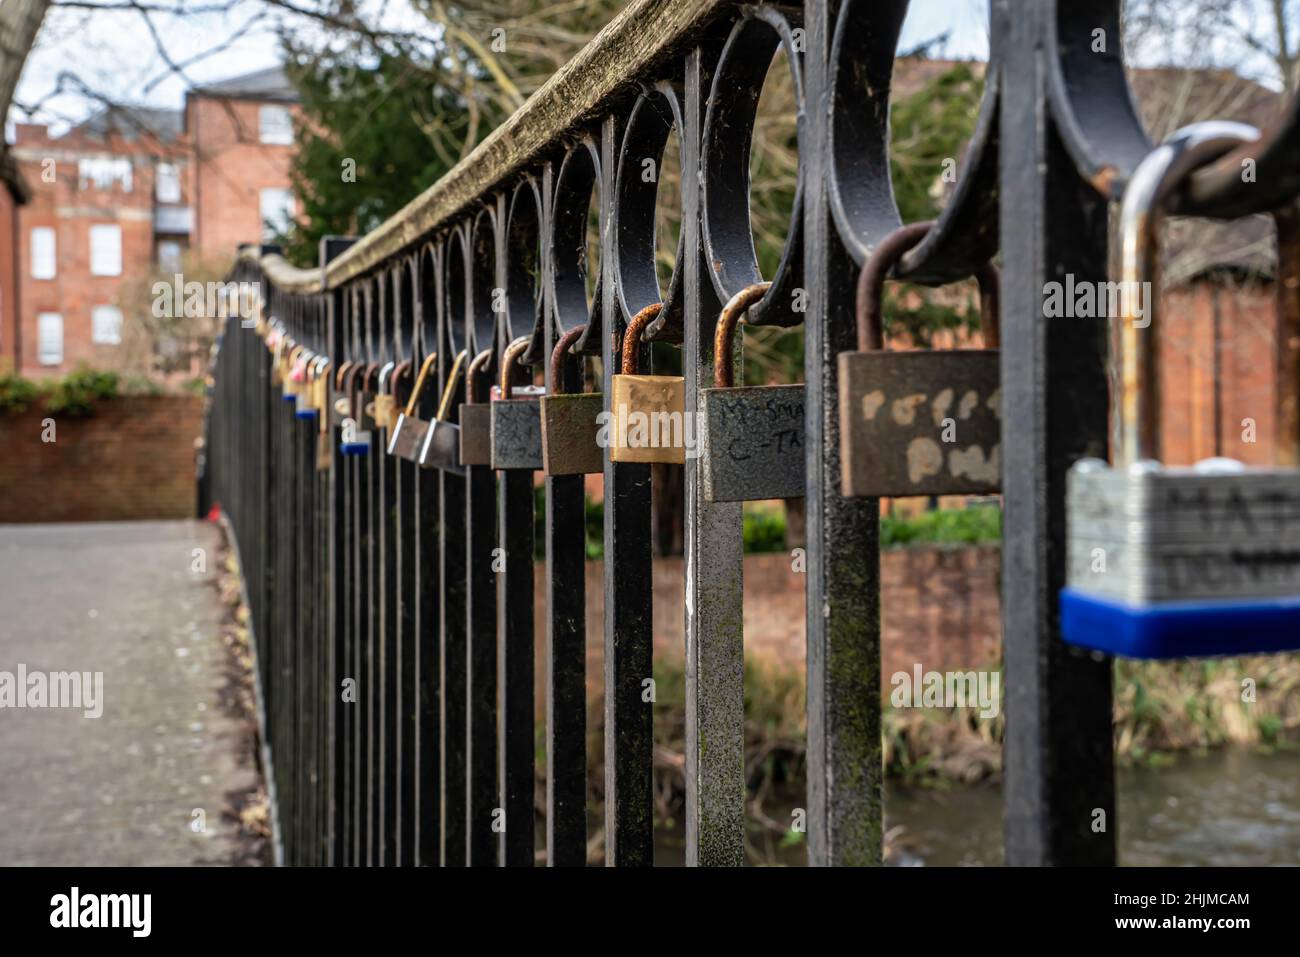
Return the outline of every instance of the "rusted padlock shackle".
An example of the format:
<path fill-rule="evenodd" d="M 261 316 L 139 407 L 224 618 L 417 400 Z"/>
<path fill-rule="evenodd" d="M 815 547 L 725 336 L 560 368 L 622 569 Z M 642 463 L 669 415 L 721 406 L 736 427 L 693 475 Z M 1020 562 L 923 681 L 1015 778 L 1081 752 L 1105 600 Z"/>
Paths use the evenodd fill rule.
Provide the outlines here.
<path fill-rule="evenodd" d="M 571 329 L 560 338 L 552 352 L 550 363 L 551 379 L 551 393 L 556 394 L 564 394 L 564 360 L 570 349 L 578 340 L 586 330 L 586 325 L 582 324 Z"/>
<path fill-rule="evenodd" d="M 500 383 L 501 399 L 510 399 L 510 375 L 512 368 L 523 354 L 527 351 L 531 341 L 531 336 L 519 336 L 508 344 L 504 352 L 501 368 Z"/>
<path fill-rule="evenodd" d="M 908 251 L 920 244 L 934 225 L 934 220 L 904 225 L 887 236 L 875 249 L 864 265 L 859 275 L 856 298 L 858 352 L 883 351 L 883 297 L 884 283 L 889 273 Z M 999 275 L 997 270 L 990 261 L 983 265 L 975 274 L 980 289 L 981 307 L 981 329 L 985 348 L 994 349 L 1000 346 Z"/>
<path fill-rule="evenodd" d="M 634 316 L 627 326 L 622 343 L 621 374 L 626 375 L 637 375 L 637 355 L 640 339 L 646 326 L 657 317 L 663 306 L 663 302 L 657 302 L 643 308 Z"/>
<path fill-rule="evenodd" d="M 492 356 L 492 349 L 485 349 L 476 355 L 470 363 L 466 371 L 466 404 L 477 404 L 476 398 L 478 377 Z"/>
<path fill-rule="evenodd" d="M 722 310 L 715 329 L 714 356 L 714 388 L 731 388 L 734 383 L 734 367 L 732 356 L 735 329 L 750 307 L 762 299 L 771 287 L 771 282 L 764 281 L 752 285 L 742 290 L 730 299 Z"/>

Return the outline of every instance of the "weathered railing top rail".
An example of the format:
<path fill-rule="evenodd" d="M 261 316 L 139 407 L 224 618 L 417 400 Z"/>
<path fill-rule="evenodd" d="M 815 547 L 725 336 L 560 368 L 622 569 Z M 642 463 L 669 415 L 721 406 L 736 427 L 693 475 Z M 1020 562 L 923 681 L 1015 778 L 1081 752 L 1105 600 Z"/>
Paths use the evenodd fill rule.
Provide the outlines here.
<path fill-rule="evenodd" d="M 263 257 L 262 265 L 267 278 L 284 293 L 308 293 L 337 287 L 377 266 L 466 212 L 470 207 L 548 151 L 554 150 L 565 134 L 603 113 L 614 100 L 633 91 L 639 78 L 648 75 L 654 64 L 681 47 L 684 41 L 724 10 L 735 7 L 731 0 L 634 0 L 589 42 L 580 53 L 559 70 L 505 122 L 490 133 L 473 151 L 429 188 L 326 266 L 324 271 L 295 268 L 280 257 Z"/>

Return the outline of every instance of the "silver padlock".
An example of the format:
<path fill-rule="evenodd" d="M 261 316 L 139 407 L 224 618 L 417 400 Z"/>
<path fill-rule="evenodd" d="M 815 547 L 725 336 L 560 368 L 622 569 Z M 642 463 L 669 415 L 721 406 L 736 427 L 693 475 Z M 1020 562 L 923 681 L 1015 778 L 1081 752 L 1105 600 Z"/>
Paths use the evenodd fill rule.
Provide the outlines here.
<path fill-rule="evenodd" d="M 511 387 L 513 367 L 528 348 L 532 337 L 525 336 L 516 339 L 506 348 L 501 365 L 500 397 L 491 401 L 491 464 L 493 469 L 542 469 L 542 441 L 539 397 L 516 398 L 520 391 Z"/>
<path fill-rule="evenodd" d="M 1061 630 L 1066 641 L 1092 649 L 1131 657 L 1156 658 L 1271 652 L 1300 646 L 1300 470 L 1249 466 L 1227 459 L 1211 459 L 1186 468 L 1160 464 L 1158 272 L 1161 203 L 1189 172 L 1188 149 L 1202 153 L 1219 140 L 1226 148 L 1241 140 L 1219 124 L 1198 124 L 1178 133 L 1139 165 L 1124 196 L 1120 219 L 1121 306 L 1113 328 L 1113 466 L 1095 458 L 1078 461 L 1067 474 L 1067 586 L 1061 593 Z"/>
<path fill-rule="evenodd" d="M 718 502 L 804 497 L 806 466 L 804 439 L 804 386 L 800 384 L 734 388 L 732 359 L 735 330 L 748 308 L 763 298 L 771 283 L 761 282 L 739 292 L 723 308 L 715 330 L 714 361 L 714 388 L 699 391 L 698 395 L 702 441 L 700 455 L 702 491 L 705 501 Z"/>

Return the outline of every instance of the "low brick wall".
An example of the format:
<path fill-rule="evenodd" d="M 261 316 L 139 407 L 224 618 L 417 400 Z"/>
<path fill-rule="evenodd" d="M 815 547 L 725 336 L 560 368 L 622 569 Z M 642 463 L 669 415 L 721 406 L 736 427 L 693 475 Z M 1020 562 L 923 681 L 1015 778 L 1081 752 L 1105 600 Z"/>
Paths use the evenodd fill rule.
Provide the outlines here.
<path fill-rule="evenodd" d="M 0 523 L 154 519 L 192 517 L 196 507 L 195 439 L 202 434 L 202 399 L 189 396 L 130 396 L 97 402 L 90 416 L 50 415 L 39 403 L 20 414 L 0 414 Z M 55 442 L 42 441 L 46 418 L 53 419 Z"/>
<path fill-rule="evenodd" d="M 918 663 L 924 671 L 965 670 L 998 664 L 1001 659 L 1000 580 L 1000 549 L 996 546 L 918 547 L 893 549 L 882 552 L 882 688 L 888 692 L 890 675 L 900 671 L 911 673 Z M 793 570 L 790 555 L 776 553 L 748 555 L 744 561 L 744 640 L 746 657 L 775 666 L 802 671 L 806 662 L 804 574 Z M 684 607 L 682 558 L 659 558 L 653 562 L 654 653 L 657 659 L 684 656 Z M 603 563 L 591 560 L 586 567 L 587 686 L 592 697 L 599 695 L 603 678 Z M 537 700 L 544 703 L 545 647 L 545 563 L 535 565 L 535 617 Z"/>

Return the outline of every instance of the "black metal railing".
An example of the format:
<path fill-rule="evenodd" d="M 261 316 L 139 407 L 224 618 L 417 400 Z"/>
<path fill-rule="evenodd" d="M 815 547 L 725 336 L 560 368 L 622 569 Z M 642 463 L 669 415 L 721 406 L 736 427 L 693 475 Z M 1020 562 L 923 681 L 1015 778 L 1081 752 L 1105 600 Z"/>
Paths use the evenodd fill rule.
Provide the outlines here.
<path fill-rule="evenodd" d="M 566 366 L 548 362 L 557 339 L 584 325 L 573 354 L 600 357 L 607 407 L 629 320 L 664 299 L 639 349 L 645 371 L 651 340 L 680 344 L 686 413 L 713 382 L 715 326 L 725 302 L 760 281 L 772 283 L 747 317 L 750 324 L 804 325 L 807 542 L 807 843 L 810 864 L 879 864 L 882 854 L 879 499 L 842 495 L 838 355 L 858 348 L 855 291 L 862 264 L 901 225 L 888 179 L 890 78 L 906 0 L 746 6 L 715 0 L 635 0 L 580 55 L 449 175 L 368 237 L 325 242 L 320 270 L 295 270 L 271 250 L 243 250 L 232 278 L 260 284 L 259 315 L 229 320 L 220 344 L 208 425 L 207 478 L 237 542 L 251 610 L 278 835 L 287 864 L 532 864 L 534 856 L 533 471 L 469 464 L 460 471 L 423 468 L 374 445 L 356 455 L 362 404 L 387 391 L 408 397 L 425 357 L 435 353 L 432 381 L 414 403 L 420 420 L 487 399 L 508 343 L 529 336 L 525 358 L 553 393 Z M 1076 459 L 1108 448 L 1106 325 L 1043 319 L 1044 284 L 1066 273 L 1088 282 L 1107 280 L 1109 208 L 1151 146 L 1126 93 L 1117 0 L 993 4 L 985 98 L 955 191 L 939 220 L 889 275 L 930 286 L 970 277 L 1000 256 L 1006 849 L 1010 864 L 1114 864 L 1116 855 L 1110 659 L 1068 648 L 1060 639 L 1055 596 L 1065 582 L 1065 472 Z M 685 460 L 686 839 L 689 864 L 742 865 L 745 818 L 741 504 L 702 496 L 700 459 Z M 604 847 L 608 865 L 653 863 L 652 712 L 643 684 L 652 675 L 651 466 L 613 460 L 604 455 Z M 546 752 L 545 862 L 580 866 L 588 857 L 583 475 L 545 477 Z M 778 274 L 761 276 L 750 239 L 747 139 L 767 65 L 782 49 L 796 89 L 800 172 L 795 212 Z M 1283 208 L 1299 191 L 1300 109 L 1294 101 L 1277 129 L 1203 166 L 1168 204 L 1174 212 L 1224 217 Z M 671 283 L 655 282 L 655 184 L 636 175 L 675 133 L 681 146 L 681 242 Z M 289 355 L 328 381 L 314 400 L 286 402 L 276 377 L 294 373 Z M 1291 363 L 1279 436 L 1280 457 L 1296 463 L 1296 362 Z M 598 209 L 600 271 L 594 305 L 587 306 L 585 240 L 590 203 Z M 1247 189 L 1235 173 L 1244 155 L 1257 162 L 1259 189 Z M 1281 289 L 1284 318 L 1300 329 L 1294 290 Z M 455 361 L 487 354 L 468 381 Z M 1096 29 L 1111 37 L 1107 53 L 1094 52 Z"/>

